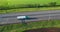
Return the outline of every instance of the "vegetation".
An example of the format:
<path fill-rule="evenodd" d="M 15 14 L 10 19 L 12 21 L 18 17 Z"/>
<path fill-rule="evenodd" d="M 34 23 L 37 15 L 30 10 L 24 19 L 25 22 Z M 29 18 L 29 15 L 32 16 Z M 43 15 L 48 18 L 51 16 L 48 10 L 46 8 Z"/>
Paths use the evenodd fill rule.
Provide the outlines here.
<path fill-rule="evenodd" d="M 4 10 L 0 10 L 0 14 L 11 13 L 15 12 L 13 13 L 17 12 L 19 13 L 22 12 L 29 12 L 40 11 L 44 11 L 55 10 L 60 10 L 60 7 L 46 7 L 42 8 L 20 8 L 22 9 L 18 8 L 20 9 L 16 9 Z"/>
<path fill-rule="evenodd" d="M 36 11 L 49 10 L 55 10 L 60 9 L 60 4 L 59 0 L 0 0 L 0 14 L 3 13 L 7 13 L 20 12 L 25 12 Z"/>
<path fill-rule="evenodd" d="M 60 20 L 52 20 L 48 21 L 46 20 L 42 20 L 44 21 L 34 22 L 29 22 L 28 25 L 25 25 L 21 23 L 17 24 L 12 24 L 8 25 L 0 26 L 0 32 L 23 32 L 24 30 L 35 29 L 42 28 L 55 27 L 59 27 L 60 29 Z"/>
<path fill-rule="evenodd" d="M 39 4 L 20 4 L 16 6 L 15 5 L 13 6 L 14 5 L 10 6 L 9 5 L 8 6 L 9 2 L 7 2 L 7 6 L 0 6 L 0 10 L 6 10 L 13 9 L 24 8 L 37 8 L 48 7 L 53 7 L 60 6 L 60 5 L 56 5 L 57 3 L 56 2 L 52 2 L 47 5 L 48 4 L 43 5 Z M 20 7 L 20 5 L 21 5 L 21 6 Z M 24 6 L 23 7 L 23 5 L 24 5 Z"/>

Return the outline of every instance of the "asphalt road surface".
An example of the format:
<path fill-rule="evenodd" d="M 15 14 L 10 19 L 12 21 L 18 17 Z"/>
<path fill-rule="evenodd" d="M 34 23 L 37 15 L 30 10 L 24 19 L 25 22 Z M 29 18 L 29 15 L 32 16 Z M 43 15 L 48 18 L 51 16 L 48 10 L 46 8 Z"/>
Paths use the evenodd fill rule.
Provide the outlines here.
<path fill-rule="evenodd" d="M 26 16 L 26 15 L 30 17 L 31 18 L 35 18 L 33 19 L 25 20 L 26 22 L 35 21 L 46 20 L 53 19 L 51 20 L 56 19 L 60 19 L 60 10 L 54 10 L 50 11 L 42 11 L 38 12 L 40 11 L 36 12 L 25 12 L 21 13 L 23 12 L 19 13 L 14 13 L 4 14 L 0 14 L 0 24 L 5 24 L 16 23 L 20 23 L 22 21 L 20 20 L 19 20 L 15 17 L 20 16 L 24 16 L 22 15 Z"/>

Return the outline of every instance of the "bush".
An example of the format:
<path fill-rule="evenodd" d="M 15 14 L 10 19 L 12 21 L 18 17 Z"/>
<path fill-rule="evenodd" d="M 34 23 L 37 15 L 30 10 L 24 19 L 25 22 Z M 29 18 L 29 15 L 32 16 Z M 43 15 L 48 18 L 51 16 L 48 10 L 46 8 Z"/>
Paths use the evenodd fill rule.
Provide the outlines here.
<path fill-rule="evenodd" d="M 49 5 L 54 7 L 55 5 L 56 7 L 56 2 L 52 2 L 50 3 L 49 4 Z"/>
<path fill-rule="evenodd" d="M 1 6 L 0 9 L 1 10 L 5 10 L 9 9 L 9 7 L 5 7 Z"/>
<path fill-rule="evenodd" d="M 29 4 L 28 3 L 27 8 L 39 8 L 41 6 L 38 4 Z"/>

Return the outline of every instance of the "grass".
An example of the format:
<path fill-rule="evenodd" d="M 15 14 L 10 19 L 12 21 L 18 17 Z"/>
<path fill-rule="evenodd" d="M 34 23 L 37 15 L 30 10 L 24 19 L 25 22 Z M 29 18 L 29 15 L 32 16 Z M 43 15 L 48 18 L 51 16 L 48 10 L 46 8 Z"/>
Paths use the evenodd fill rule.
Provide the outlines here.
<path fill-rule="evenodd" d="M 45 5 L 49 5 L 49 3 L 53 2 L 57 2 L 57 4 L 60 4 L 60 1 L 59 3 L 60 0 L 4 0 L 0 0 L 0 7 L 11 7 L 9 8 L 18 7 L 23 7 L 29 4 L 34 4 L 32 5 L 36 4 Z"/>
<path fill-rule="evenodd" d="M 2 4 L 0 6 L 3 5 L 7 6 L 6 5 L 6 4 L 10 6 L 14 5 L 25 4 L 47 4 L 51 2 L 57 2 L 57 4 L 60 4 L 60 0 L 0 0 L 0 4 Z"/>
<path fill-rule="evenodd" d="M 50 2 L 57 2 L 57 4 L 60 4 L 60 1 L 59 3 L 60 0 L 4 0 L 0 0 L 0 8 L 3 7 L 10 7 L 11 8 L 16 7 L 14 8 L 19 7 L 24 7 L 29 4 L 34 4 L 32 5 L 36 4 L 45 5 L 43 4 L 49 5 Z M 36 11 L 40 11 L 53 10 L 59 10 L 60 8 L 60 7 L 50 7 L 44 8 L 46 7 L 42 8 L 21 8 L 17 9 L 5 10 L 0 10 L 0 14 L 7 13 L 20 12 L 31 12 Z"/>
<path fill-rule="evenodd" d="M 22 8 L 20 9 L 21 8 L 17 9 L 5 10 L 0 10 L 0 14 L 10 13 L 17 12 L 29 12 L 40 11 L 44 11 L 55 10 L 60 10 L 60 7 L 46 7 L 48 8 L 45 7 L 43 8 Z"/>
<path fill-rule="evenodd" d="M 51 20 L 49 21 L 45 20 L 45 21 L 33 22 L 28 23 L 28 25 L 25 25 L 21 23 L 19 24 L 13 24 L 2 26 L 0 26 L 0 32 L 23 32 L 24 30 L 35 29 L 42 28 L 55 27 L 59 27 L 60 29 L 60 20 Z"/>

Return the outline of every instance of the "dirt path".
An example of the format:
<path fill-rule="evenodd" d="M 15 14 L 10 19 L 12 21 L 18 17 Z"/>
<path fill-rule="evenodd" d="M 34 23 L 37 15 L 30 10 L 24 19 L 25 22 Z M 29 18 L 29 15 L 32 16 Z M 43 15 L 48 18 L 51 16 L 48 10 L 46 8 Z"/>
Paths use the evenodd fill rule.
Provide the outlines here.
<path fill-rule="evenodd" d="M 43 28 L 37 29 L 27 30 L 23 32 L 60 32 L 60 28 L 57 28 L 53 27 L 51 28 Z"/>

